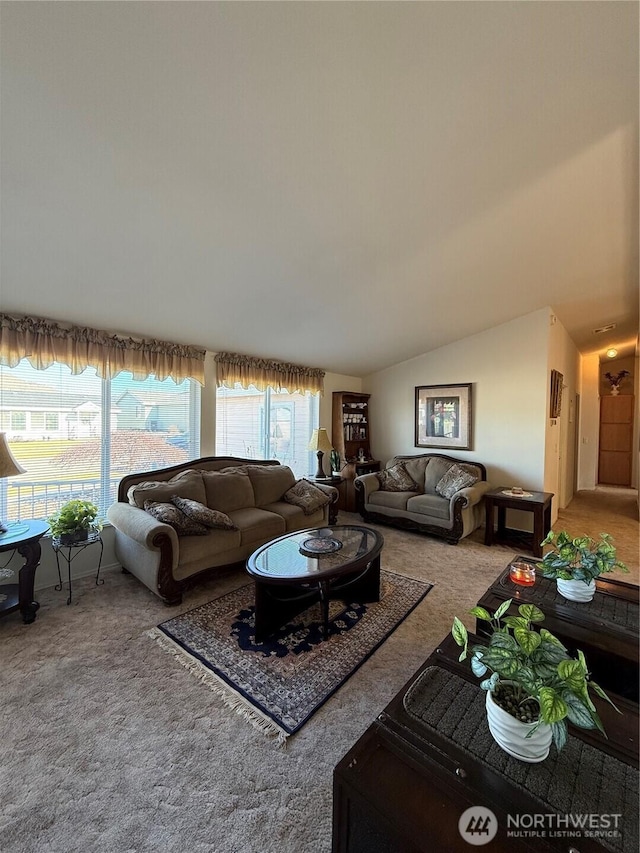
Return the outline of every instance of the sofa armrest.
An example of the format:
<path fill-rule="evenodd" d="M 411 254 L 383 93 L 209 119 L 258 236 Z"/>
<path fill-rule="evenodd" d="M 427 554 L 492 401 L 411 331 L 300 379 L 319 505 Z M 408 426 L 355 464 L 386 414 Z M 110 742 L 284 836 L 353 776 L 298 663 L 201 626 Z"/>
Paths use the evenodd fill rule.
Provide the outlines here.
<path fill-rule="evenodd" d="M 339 499 L 339 492 L 337 488 L 324 484 L 313 482 L 314 486 L 326 494 L 331 498 L 331 504 L 336 504 Z"/>
<path fill-rule="evenodd" d="M 380 481 L 376 473 L 369 473 L 356 477 L 354 480 L 354 487 L 357 493 L 361 496 L 363 504 L 368 503 L 369 497 L 372 493 L 380 489 Z"/>
<path fill-rule="evenodd" d="M 485 493 L 492 489 L 492 485 L 486 481 L 478 481 L 472 486 L 461 489 L 451 498 L 452 505 L 455 500 L 461 497 L 463 497 L 465 501 L 463 505 L 464 507 L 476 505 L 481 500 Z"/>
<path fill-rule="evenodd" d="M 178 554 L 179 543 L 178 536 L 174 528 L 167 524 L 160 522 L 143 509 L 122 502 L 118 502 L 109 507 L 107 511 L 107 519 L 115 528 L 136 542 L 151 550 L 160 550 L 157 538 L 159 534 L 169 537 L 174 555 Z"/>

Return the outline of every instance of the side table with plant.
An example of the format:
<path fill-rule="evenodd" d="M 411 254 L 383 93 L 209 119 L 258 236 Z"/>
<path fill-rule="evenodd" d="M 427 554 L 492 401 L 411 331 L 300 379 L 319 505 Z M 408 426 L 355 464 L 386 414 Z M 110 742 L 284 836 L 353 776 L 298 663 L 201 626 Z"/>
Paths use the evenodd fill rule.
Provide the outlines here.
<path fill-rule="evenodd" d="M 628 567 L 617 559 L 612 537 L 606 533 L 601 533 L 599 541 L 587 536 L 573 538 L 565 531 L 561 531 L 556 534 L 551 530 L 541 544 L 553 546 L 543 557 L 540 568 L 544 577 L 556 580 L 558 592 L 570 601 L 587 602 L 592 600 L 596 589 L 595 579 L 601 575 L 618 570 L 628 573 Z"/>
<path fill-rule="evenodd" d="M 532 603 L 518 606 L 518 616 L 505 615 L 513 601 L 509 599 L 501 604 L 492 616 L 484 607 L 476 606 L 469 613 L 489 623 L 491 632 L 487 645 L 477 644 L 471 648 L 470 666 L 474 674 L 483 680 L 479 686 L 487 691 L 486 704 L 489 730 L 500 747 L 515 758 L 530 763 L 541 762 L 548 756 L 551 740 L 560 751 L 567 740 L 567 721 L 583 729 L 598 729 L 605 735 L 603 726 L 589 695 L 589 689 L 615 707 L 604 691 L 590 678 L 584 654 L 579 650 L 577 660 L 572 658 L 559 640 L 546 629 L 534 630 L 531 625 L 541 623 L 545 617 L 543 612 Z M 456 616 L 452 628 L 452 637 L 462 649 L 459 660 L 464 661 L 469 653 L 467 628 Z"/>
<path fill-rule="evenodd" d="M 50 526 L 51 535 L 63 545 L 72 545 L 86 540 L 91 531 L 101 531 L 103 522 L 97 520 L 99 509 L 93 502 L 80 499 L 73 499 L 64 504 L 59 510 L 47 519 Z"/>

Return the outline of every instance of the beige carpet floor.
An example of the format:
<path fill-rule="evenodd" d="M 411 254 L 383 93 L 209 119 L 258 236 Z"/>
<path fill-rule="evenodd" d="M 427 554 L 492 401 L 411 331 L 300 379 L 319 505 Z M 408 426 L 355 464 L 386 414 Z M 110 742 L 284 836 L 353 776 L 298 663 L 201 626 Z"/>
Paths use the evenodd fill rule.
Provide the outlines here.
<path fill-rule="evenodd" d="M 108 571 L 104 587 L 95 587 L 91 578 L 75 584 L 73 605 L 66 607 L 66 594 L 50 589 L 39 593 L 41 607 L 35 624 L 25 627 L 16 613 L 0 621 L 0 743 L 0 849 L 6 853 L 166 853 L 329 853 L 331 845 L 332 772 L 335 765 L 449 630 L 454 613 L 463 616 L 515 553 L 501 546 L 484 547 L 480 530 L 454 548 L 434 539 L 384 528 L 383 567 L 435 583 L 435 588 L 399 628 L 283 749 L 224 707 L 219 699 L 144 634 L 171 615 L 221 595 L 246 581 L 242 571 L 230 570 L 190 591 L 180 609 L 170 610 L 131 576 Z M 614 534 L 621 558 L 630 564 L 632 581 L 639 580 L 637 498 L 631 490 L 598 490 L 598 494 L 580 493 L 554 526 L 574 533 L 607 531 Z M 341 514 L 341 521 L 357 522 L 358 517 Z"/>

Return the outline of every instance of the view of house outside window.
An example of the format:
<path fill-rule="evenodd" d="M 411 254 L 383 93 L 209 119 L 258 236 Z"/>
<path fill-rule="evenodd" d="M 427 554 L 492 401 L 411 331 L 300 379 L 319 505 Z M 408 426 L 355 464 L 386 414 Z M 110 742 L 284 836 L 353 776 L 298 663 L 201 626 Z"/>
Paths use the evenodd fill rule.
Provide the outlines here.
<path fill-rule="evenodd" d="M 26 470 L 24 474 L 0 480 L 0 519 L 46 518 L 72 497 L 90 500 L 99 506 L 101 517 L 116 498 L 117 484 L 123 475 L 137 471 L 151 470 L 185 462 L 200 455 L 200 385 L 188 379 L 177 385 L 172 379 L 161 381 L 151 378 L 137 382 L 125 371 L 110 381 L 100 379 L 92 367 L 74 376 L 67 366 L 56 364 L 45 370 L 36 370 L 25 359 L 15 368 L 0 367 L 0 429 L 5 433 L 13 454 Z"/>
<path fill-rule="evenodd" d="M 216 454 L 255 459 L 275 459 L 290 467 L 298 478 L 306 477 L 315 470 L 316 456 L 307 449 L 313 429 L 318 427 L 318 395 L 278 392 L 269 389 L 263 392 L 252 387 L 247 390 L 237 384 L 233 389 L 223 387 L 217 388 L 216 417 Z"/>

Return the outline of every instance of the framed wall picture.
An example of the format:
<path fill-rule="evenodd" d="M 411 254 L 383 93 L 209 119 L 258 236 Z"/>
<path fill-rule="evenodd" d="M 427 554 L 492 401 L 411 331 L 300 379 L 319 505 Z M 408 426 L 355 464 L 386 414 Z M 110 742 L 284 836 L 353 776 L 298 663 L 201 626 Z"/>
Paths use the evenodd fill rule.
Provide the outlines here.
<path fill-rule="evenodd" d="M 561 413 L 563 378 L 563 374 L 556 370 L 551 370 L 550 389 L 550 411 L 549 418 L 554 419 L 559 418 Z"/>
<path fill-rule="evenodd" d="M 472 450 L 472 384 L 467 384 L 446 385 L 415 386 L 415 447 L 449 449 Z"/>

